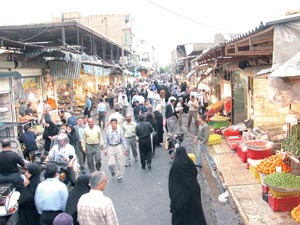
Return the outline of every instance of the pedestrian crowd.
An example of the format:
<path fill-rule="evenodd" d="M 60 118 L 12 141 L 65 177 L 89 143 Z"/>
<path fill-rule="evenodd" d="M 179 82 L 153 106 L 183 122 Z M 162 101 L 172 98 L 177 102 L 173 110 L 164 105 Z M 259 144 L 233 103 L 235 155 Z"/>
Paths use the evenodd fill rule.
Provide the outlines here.
<path fill-rule="evenodd" d="M 45 103 L 40 120 L 44 120 L 44 130 L 42 136 L 44 140 L 45 162 L 48 162 L 44 172 L 45 181 L 40 180 L 40 167 L 33 163 L 26 166 L 23 159 L 29 159 L 30 152 L 37 150 L 36 135 L 30 126 L 26 126 L 20 140 L 25 146 L 24 155 L 21 157 L 10 151 L 10 141 L 2 141 L 2 147 L 4 151 L 0 153 L 0 182 L 6 179 L 2 177 L 2 171 L 10 171 L 10 179 L 5 181 L 13 182 L 21 193 L 19 201 L 19 217 L 22 225 L 44 225 L 79 224 L 83 225 L 102 224 L 119 224 L 112 201 L 103 194 L 109 178 L 102 169 L 102 154 L 107 157 L 108 168 L 112 178 L 116 177 L 118 184 L 123 181 L 126 168 L 140 161 L 142 170 L 152 170 L 152 162 L 157 147 L 161 147 L 164 142 L 164 131 L 168 135 L 172 135 L 178 132 L 191 132 L 192 122 L 195 134 L 195 139 L 199 144 L 196 166 L 202 168 L 201 151 L 207 151 L 208 127 L 205 114 L 208 103 L 208 96 L 206 91 L 202 90 L 198 93 L 188 88 L 187 83 L 174 80 L 159 81 L 155 80 L 141 80 L 132 84 L 128 82 L 126 87 L 111 87 L 106 89 L 99 87 L 98 100 L 96 107 L 97 125 L 92 115 L 93 105 L 91 96 L 87 96 L 83 116 L 77 117 L 72 113 L 61 111 L 61 119 L 63 123 L 59 126 L 52 121 L 49 112 L 49 106 Z M 169 181 L 169 191 L 171 202 L 172 224 L 206 224 L 194 222 L 196 221 L 205 220 L 202 210 L 201 201 L 199 197 L 200 189 L 196 179 L 197 175 L 197 168 L 187 158 L 185 150 L 180 147 L 177 151 L 175 159 L 170 172 Z M 69 193 L 67 186 L 58 179 L 58 168 L 55 162 L 62 162 L 67 163 L 67 174 L 73 190 Z M 26 168 L 25 181 L 21 178 L 17 168 L 17 164 Z M 10 165 L 1 164 L 9 158 L 11 160 Z M 115 112 L 108 116 L 108 108 L 113 109 Z M 199 212 L 198 217 L 190 215 L 191 212 Z M 189 193 L 187 197 L 176 199 L 180 196 L 185 195 L 185 191 Z M 189 207 L 191 200 L 195 201 L 193 208 Z M 183 124 L 183 117 L 187 117 L 187 124 Z M 187 182 L 191 186 L 184 186 Z"/>

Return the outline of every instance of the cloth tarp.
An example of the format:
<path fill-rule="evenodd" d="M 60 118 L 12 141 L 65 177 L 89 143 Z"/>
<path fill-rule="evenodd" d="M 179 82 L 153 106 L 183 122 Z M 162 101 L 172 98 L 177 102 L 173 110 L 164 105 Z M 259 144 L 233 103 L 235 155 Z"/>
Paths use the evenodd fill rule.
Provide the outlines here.
<path fill-rule="evenodd" d="M 10 71 L 8 72 L 0 72 L 0 78 L 22 78 L 21 74 L 19 72 L 15 71 Z"/>
<path fill-rule="evenodd" d="M 287 23 L 283 23 L 274 25 L 274 40 L 273 62 L 272 71 L 269 77 L 268 82 L 268 99 L 274 104 L 283 106 L 287 106 L 293 103 L 298 104 L 300 101 L 299 89 L 300 87 L 300 79 L 296 78 L 300 77 L 300 20 L 291 22 Z"/>

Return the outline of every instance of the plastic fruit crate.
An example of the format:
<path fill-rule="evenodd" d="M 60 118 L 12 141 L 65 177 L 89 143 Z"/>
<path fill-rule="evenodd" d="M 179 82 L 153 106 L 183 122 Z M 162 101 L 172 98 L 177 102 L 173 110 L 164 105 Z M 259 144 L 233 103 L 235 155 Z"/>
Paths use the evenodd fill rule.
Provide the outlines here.
<path fill-rule="evenodd" d="M 243 145 L 239 144 L 237 144 L 236 147 L 236 151 L 238 155 L 244 164 L 245 163 L 247 162 L 247 151 L 246 147 L 243 151 Z"/>
<path fill-rule="evenodd" d="M 216 128 L 227 127 L 229 126 L 229 121 L 214 121 L 213 125 L 215 129 Z"/>
<path fill-rule="evenodd" d="M 229 146 L 231 149 L 232 150 L 236 150 L 237 144 L 241 142 L 242 140 L 242 136 L 228 136 L 227 138 L 226 136 L 226 141 Z"/>
<path fill-rule="evenodd" d="M 291 197 L 278 197 L 280 198 L 273 197 L 270 193 L 268 196 L 268 203 L 270 207 L 271 207 L 274 212 L 285 212 L 290 211 L 295 207 L 300 204 L 300 198 L 299 196 Z"/>
<path fill-rule="evenodd" d="M 223 134 L 225 137 L 234 136 L 239 136 L 240 135 L 240 131 L 239 130 L 235 130 L 228 128 L 223 130 Z"/>
<path fill-rule="evenodd" d="M 222 135 L 215 134 L 211 134 L 208 139 L 208 145 L 220 144 L 222 143 L 221 136 Z"/>

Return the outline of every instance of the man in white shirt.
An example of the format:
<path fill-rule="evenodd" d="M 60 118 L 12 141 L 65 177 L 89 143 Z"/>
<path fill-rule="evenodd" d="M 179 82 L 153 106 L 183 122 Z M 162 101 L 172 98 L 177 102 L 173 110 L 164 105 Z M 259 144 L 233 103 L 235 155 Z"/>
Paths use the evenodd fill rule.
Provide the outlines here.
<path fill-rule="evenodd" d="M 67 175 L 73 187 L 75 184 L 76 180 L 75 173 L 73 169 L 76 159 L 76 155 L 74 147 L 70 144 L 69 145 L 69 140 L 67 134 L 63 133 L 60 133 L 57 137 L 57 144 L 56 144 L 50 149 L 49 154 L 46 160 L 47 161 L 61 162 L 68 163 Z"/>

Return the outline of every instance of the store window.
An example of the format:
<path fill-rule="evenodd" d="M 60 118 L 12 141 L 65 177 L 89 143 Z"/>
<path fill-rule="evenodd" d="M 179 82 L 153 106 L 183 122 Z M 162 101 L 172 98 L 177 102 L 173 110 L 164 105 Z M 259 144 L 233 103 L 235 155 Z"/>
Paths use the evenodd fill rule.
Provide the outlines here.
<path fill-rule="evenodd" d="M 26 101 L 36 102 L 40 97 L 41 95 L 41 90 L 40 77 L 27 77 L 21 79 L 21 84 L 22 90 L 19 90 L 19 98 L 26 99 Z"/>

